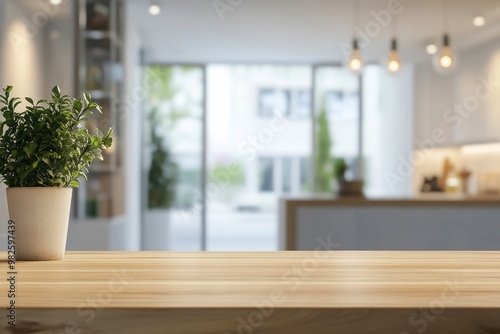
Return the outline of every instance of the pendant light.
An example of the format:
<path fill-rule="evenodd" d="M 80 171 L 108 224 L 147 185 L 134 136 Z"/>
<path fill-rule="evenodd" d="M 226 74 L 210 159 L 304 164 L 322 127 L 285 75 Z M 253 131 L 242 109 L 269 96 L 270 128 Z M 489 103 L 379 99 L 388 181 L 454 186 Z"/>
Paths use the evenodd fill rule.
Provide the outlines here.
<path fill-rule="evenodd" d="M 358 22 L 358 15 L 360 8 L 359 4 L 359 0 L 357 0 L 353 9 L 353 29 L 354 35 L 352 47 L 352 52 L 348 62 L 348 66 L 350 70 L 354 72 L 358 72 L 362 70 L 363 63 L 360 56 L 360 52 L 359 48 L 358 39 L 356 35 L 356 25 Z"/>
<path fill-rule="evenodd" d="M 399 56 L 397 48 L 396 31 L 397 17 L 395 17 L 393 23 L 393 37 L 391 41 L 391 47 L 389 60 L 387 66 L 389 71 L 394 73 L 398 71 L 400 71 L 399 70 L 401 66 L 399 58 Z"/>
<path fill-rule="evenodd" d="M 450 42 L 448 34 L 444 34 L 443 39 L 443 45 L 439 61 L 441 67 L 445 69 L 450 68 L 453 64 L 454 62 L 450 48 Z"/>
<path fill-rule="evenodd" d="M 393 73 L 399 71 L 400 67 L 400 63 L 398 54 L 397 49 L 397 42 L 395 38 L 393 38 L 391 44 L 391 49 L 390 56 L 388 64 L 388 70 Z"/>
<path fill-rule="evenodd" d="M 453 54 L 450 44 L 450 38 L 448 32 L 449 29 L 448 24 L 448 11 L 447 4 L 446 0 L 442 0 L 443 25 L 444 29 L 443 39 L 441 52 L 435 56 L 437 56 L 435 61 L 437 70 L 444 74 L 445 73 L 452 70 L 455 66 L 457 62 L 456 58 Z"/>
<path fill-rule="evenodd" d="M 361 60 L 360 55 L 358 44 L 358 42 L 356 38 L 354 38 L 353 41 L 353 48 L 351 56 L 349 60 L 349 64 L 348 65 L 350 70 L 354 72 L 358 72 L 361 70 L 362 66 L 363 65 Z"/>

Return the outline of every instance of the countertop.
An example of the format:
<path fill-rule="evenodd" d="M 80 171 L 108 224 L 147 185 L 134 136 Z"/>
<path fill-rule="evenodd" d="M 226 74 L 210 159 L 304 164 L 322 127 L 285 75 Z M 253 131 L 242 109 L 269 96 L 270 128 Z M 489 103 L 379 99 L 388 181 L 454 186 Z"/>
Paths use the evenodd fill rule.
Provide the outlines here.
<path fill-rule="evenodd" d="M 461 296 L 451 307 L 500 307 L 500 252 L 428 252 L 382 251 L 378 252 L 332 251 L 323 253 L 304 251 L 300 252 L 202 252 L 188 253 L 166 252 L 68 252 L 64 260 L 47 262 L 18 262 L 15 267 L 18 274 L 18 304 L 24 308 L 76 308 L 88 296 L 96 295 L 115 280 L 124 284 L 122 290 L 115 293 L 106 308 L 213 308 L 254 307 L 255 299 L 268 298 L 272 290 L 280 290 L 288 296 L 280 307 L 337 308 L 353 307 L 388 308 L 415 308 L 427 306 L 430 299 L 438 297 L 447 281 L 458 281 L 463 291 Z M 299 283 L 291 269 L 303 266 L 314 268 Z M 7 307 L 7 299 L 1 298 L 0 307 Z M 6 291 L 7 283 L 2 280 L 2 291 Z"/>
<path fill-rule="evenodd" d="M 284 197 L 280 199 L 288 204 L 301 206 L 305 205 L 334 206 L 420 206 L 472 207 L 500 207 L 500 196 L 470 196 L 452 195 L 430 194 L 419 195 L 421 196 L 409 197 L 368 197 L 354 196 L 350 197 L 318 196 L 312 196 Z"/>
<path fill-rule="evenodd" d="M 200 334 L 251 333 L 258 328 L 258 333 L 325 333 L 335 329 L 337 333 L 385 333 L 417 330 L 408 320 L 417 309 L 435 307 L 436 301 L 447 314 L 428 328 L 427 333 L 443 333 L 449 329 L 456 333 L 472 333 L 484 328 L 500 328 L 500 278 L 500 252 L 368 252 L 334 251 L 308 252 L 247 252 L 238 253 L 204 252 L 188 253 L 166 252 L 68 252 L 64 260 L 49 262 L 16 262 L 17 298 L 18 309 L 16 330 L 9 333 L 49 333 L 63 329 L 69 325 L 86 333 L 195 333 Z M 0 285 L 5 294 L 9 290 L 5 278 Z M 9 300 L 1 298 L 0 306 L 5 309 Z"/>

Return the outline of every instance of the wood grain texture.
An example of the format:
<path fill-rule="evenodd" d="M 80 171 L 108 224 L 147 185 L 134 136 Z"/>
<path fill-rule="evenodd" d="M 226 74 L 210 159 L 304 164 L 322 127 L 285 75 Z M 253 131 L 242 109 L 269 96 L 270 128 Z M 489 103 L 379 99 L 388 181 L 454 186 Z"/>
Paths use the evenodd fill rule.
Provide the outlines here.
<path fill-rule="evenodd" d="M 20 262 L 16 263 L 18 323 L 16 331 L 2 323 L 0 327 L 7 333 L 78 333 L 64 328 L 82 329 L 81 333 L 198 333 L 331 333 L 380 333 L 395 332 L 418 333 L 425 326 L 425 333 L 500 333 L 500 252 L 385 252 L 322 251 L 318 252 L 179 253 L 173 252 L 68 252 L 64 261 L 50 262 Z M 7 283 L 4 279 L 0 285 L 2 293 L 7 291 Z M 1 298 L 0 307 L 7 307 L 8 299 Z"/>

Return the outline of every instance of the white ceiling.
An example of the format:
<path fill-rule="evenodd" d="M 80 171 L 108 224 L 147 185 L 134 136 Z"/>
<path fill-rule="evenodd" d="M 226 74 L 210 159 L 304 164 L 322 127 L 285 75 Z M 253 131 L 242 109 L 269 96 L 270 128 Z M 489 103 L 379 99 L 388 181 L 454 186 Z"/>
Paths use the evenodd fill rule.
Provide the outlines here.
<path fill-rule="evenodd" d="M 147 60 L 153 62 L 181 61 L 186 62 L 270 62 L 338 62 L 344 59 L 340 47 L 342 42 L 351 44 L 355 7 L 360 28 L 365 29 L 369 21 L 376 21 L 370 12 L 386 9 L 391 0 L 360 0 L 357 8 L 357 1 L 337 0 L 245 0 L 231 12 L 225 12 L 224 20 L 220 19 L 214 7 L 214 0 L 162 0 L 156 1 L 128 0 L 127 23 L 137 29 L 145 50 Z M 403 10 L 393 22 L 397 21 L 397 34 L 402 57 L 414 61 L 425 59 L 424 46 L 430 42 L 439 42 L 444 31 L 443 16 L 443 2 L 438 0 L 401 0 Z M 494 39 L 500 34 L 500 0 L 447 0 L 448 29 L 453 45 L 459 49 L 469 48 Z M 366 61 L 381 61 L 387 57 L 392 30 L 390 25 L 381 30 L 361 52 Z M 472 26 L 472 18 L 477 15 L 485 16 L 487 24 L 480 28 Z M 158 3 L 162 10 L 158 16 L 151 16 L 148 12 L 149 3 Z M 218 0 L 224 3 L 238 3 L 238 0 Z"/>

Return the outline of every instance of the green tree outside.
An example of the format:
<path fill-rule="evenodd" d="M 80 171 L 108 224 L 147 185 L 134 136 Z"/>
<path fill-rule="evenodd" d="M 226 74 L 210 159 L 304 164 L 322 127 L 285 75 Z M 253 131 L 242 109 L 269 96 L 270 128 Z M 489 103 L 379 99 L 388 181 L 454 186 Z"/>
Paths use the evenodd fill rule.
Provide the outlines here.
<path fill-rule="evenodd" d="M 159 106 L 162 101 L 172 101 L 180 91 L 180 88 L 175 85 L 175 69 L 171 66 L 148 66 L 145 73 L 146 77 L 145 83 L 148 96 L 149 107 L 148 118 L 151 136 L 151 164 L 148 174 L 148 208 L 153 209 L 167 209 L 173 206 L 176 200 L 176 187 L 180 176 L 178 166 L 173 159 L 165 141 L 165 137 L 177 124 L 180 120 L 190 117 L 191 113 L 188 105 L 178 108 L 171 106 L 168 113 L 160 113 Z M 194 69 L 192 66 L 184 66 L 180 68 L 180 72 L 188 72 Z"/>
<path fill-rule="evenodd" d="M 317 151 L 315 169 L 315 186 L 316 192 L 324 193 L 331 192 L 332 190 L 333 171 L 332 169 L 333 159 L 330 153 L 332 145 L 332 141 L 329 128 L 327 112 L 323 102 L 323 105 L 316 121 L 317 123 L 316 141 Z"/>

